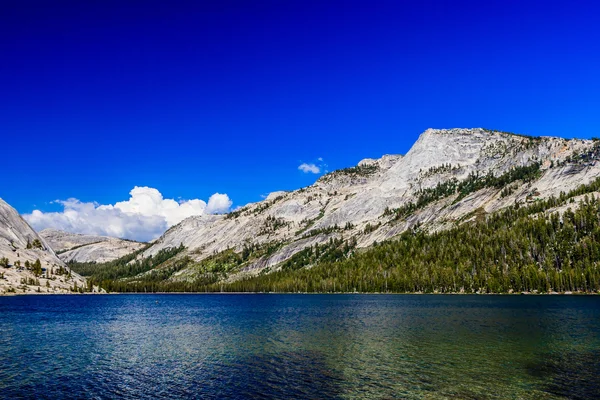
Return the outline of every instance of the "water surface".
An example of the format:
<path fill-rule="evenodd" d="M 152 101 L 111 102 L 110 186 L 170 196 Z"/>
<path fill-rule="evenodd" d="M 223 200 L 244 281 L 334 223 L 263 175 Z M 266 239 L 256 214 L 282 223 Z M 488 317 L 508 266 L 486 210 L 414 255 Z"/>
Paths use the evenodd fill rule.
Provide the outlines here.
<path fill-rule="evenodd" d="M 114 398 L 137 399 L 164 398 L 341 398 L 474 399 L 600 399 L 600 296 L 456 296 L 382 295 L 134 295 L 78 296 L 0 296 L 0 398 Z"/>

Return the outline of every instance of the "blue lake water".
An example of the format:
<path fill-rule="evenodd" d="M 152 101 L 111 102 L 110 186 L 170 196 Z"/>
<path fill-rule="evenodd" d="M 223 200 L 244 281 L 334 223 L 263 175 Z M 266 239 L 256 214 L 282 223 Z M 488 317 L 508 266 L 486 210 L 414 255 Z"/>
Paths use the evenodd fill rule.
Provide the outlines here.
<path fill-rule="evenodd" d="M 430 296 L 406 295 L 75 295 L 0 297 L 0 399 L 115 398 L 138 399 L 163 398 L 320 398 L 495 399 L 600 399 L 600 296 Z"/>

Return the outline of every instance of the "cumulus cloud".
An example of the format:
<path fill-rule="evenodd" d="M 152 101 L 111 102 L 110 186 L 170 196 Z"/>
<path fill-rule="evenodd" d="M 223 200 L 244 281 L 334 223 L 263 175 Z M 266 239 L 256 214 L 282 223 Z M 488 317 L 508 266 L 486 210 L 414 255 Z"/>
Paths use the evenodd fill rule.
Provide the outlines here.
<path fill-rule="evenodd" d="M 162 194 L 156 188 L 136 187 L 130 191 L 130 200 L 118 202 L 113 205 L 101 205 L 91 202 L 83 202 L 73 198 L 62 201 L 56 201 L 64 207 L 63 212 L 50 212 L 46 213 L 36 209 L 30 214 L 24 214 L 25 219 L 38 231 L 47 228 L 53 228 L 75 233 L 80 233 L 111 236 L 142 241 L 147 241 L 157 238 L 167 229 L 188 217 L 195 215 L 229 212 L 232 202 L 226 194 L 215 193 L 209 198 L 208 205 L 205 201 L 198 199 L 177 201 L 172 199 L 164 199 Z"/>
<path fill-rule="evenodd" d="M 225 213 L 229 211 L 231 206 L 232 206 L 232 202 L 226 194 L 215 193 L 210 197 L 207 205 L 205 211 L 210 214 L 221 213 Z"/>
<path fill-rule="evenodd" d="M 320 173 L 321 170 L 319 166 L 318 166 L 313 163 L 303 163 L 297 168 L 300 170 L 305 173 L 311 173 L 316 174 Z"/>

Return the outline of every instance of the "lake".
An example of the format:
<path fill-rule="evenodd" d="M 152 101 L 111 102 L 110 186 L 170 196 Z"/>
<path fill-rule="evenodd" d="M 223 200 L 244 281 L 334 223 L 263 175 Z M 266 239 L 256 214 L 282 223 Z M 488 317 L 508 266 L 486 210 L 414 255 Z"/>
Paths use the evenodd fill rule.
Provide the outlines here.
<path fill-rule="evenodd" d="M 291 295 L 212 295 L 84 295 L 0 297 L 0 398 L 82 398 L 169 399 L 192 398 L 296 398 L 517 399 L 600 399 L 600 296 Z"/>

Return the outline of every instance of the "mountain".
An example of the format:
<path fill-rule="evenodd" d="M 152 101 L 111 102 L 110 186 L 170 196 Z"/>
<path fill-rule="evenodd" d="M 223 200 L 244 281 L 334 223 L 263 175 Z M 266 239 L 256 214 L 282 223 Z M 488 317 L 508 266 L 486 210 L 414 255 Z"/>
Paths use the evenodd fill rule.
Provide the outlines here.
<path fill-rule="evenodd" d="M 379 159 L 364 159 L 354 167 L 335 171 L 320 177 L 314 185 L 291 192 L 274 192 L 261 202 L 247 205 L 226 215 L 203 215 L 189 218 L 168 230 L 142 254 L 145 259 L 159 257 L 162 261 L 167 251 L 180 249 L 175 256 L 165 262 L 148 262 L 137 276 L 123 276 L 123 282 L 134 286 L 143 282 L 162 282 L 164 289 L 182 282 L 228 283 L 281 270 L 308 268 L 318 263 L 344 259 L 376 244 L 396 238 L 404 232 L 415 230 L 432 233 L 444 231 L 518 205 L 526 205 L 554 197 L 595 181 L 600 175 L 600 141 L 543 137 L 531 137 L 477 128 L 472 129 L 426 130 L 406 155 L 386 155 Z"/>
<path fill-rule="evenodd" d="M 71 261 L 82 262 L 97 262 L 102 263 L 114 260 L 143 248 L 146 244 L 138 242 L 110 237 L 69 233 L 54 229 L 46 229 L 38 233 L 50 246 L 56 253 L 61 260 L 67 263 Z"/>
<path fill-rule="evenodd" d="M 73 289 L 86 287 L 86 280 L 66 267 L 65 263 L 59 259 L 44 238 L 38 235 L 20 215 L 17 211 L 0 198 L 0 256 L 2 260 L 0 268 L 0 294 L 9 292 L 26 293 L 44 292 L 59 293 L 69 292 Z M 39 268 L 34 267 L 38 259 L 40 263 Z M 25 267 L 31 264 L 30 268 Z"/>

